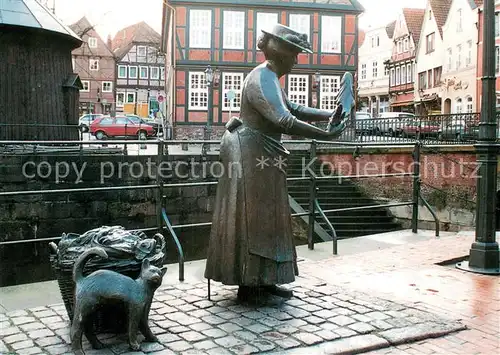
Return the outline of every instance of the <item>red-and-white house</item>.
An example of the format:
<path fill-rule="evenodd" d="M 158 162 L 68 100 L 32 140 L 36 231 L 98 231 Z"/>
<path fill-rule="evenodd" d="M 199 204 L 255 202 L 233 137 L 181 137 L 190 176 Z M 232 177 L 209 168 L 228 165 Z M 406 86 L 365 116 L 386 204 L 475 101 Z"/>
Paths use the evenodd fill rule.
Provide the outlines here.
<path fill-rule="evenodd" d="M 230 115 L 238 115 L 241 91 L 244 78 L 255 66 L 264 61 L 264 57 L 257 47 L 257 40 L 263 28 L 270 28 L 278 22 L 308 34 L 314 50 L 314 54 L 300 54 L 298 64 L 292 73 L 281 81 L 292 101 L 309 106 L 317 106 L 319 93 L 319 107 L 332 110 L 342 75 L 346 72 L 356 73 L 358 61 L 358 16 L 364 10 L 357 0 L 242 0 L 237 3 L 227 0 L 169 0 L 164 2 L 162 48 L 166 55 L 167 120 L 173 125 L 175 138 L 201 138 L 209 117 L 208 111 L 212 109 L 214 132 L 220 136 Z M 220 81 L 216 82 L 210 95 L 204 71 L 209 67 L 220 72 Z M 227 100 L 228 91 L 234 92 L 235 100 Z M 176 104 L 168 106 L 168 101 Z"/>
<path fill-rule="evenodd" d="M 424 17 L 425 9 L 404 8 L 398 16 L 393 37 L 394 44 L 391 58 L 386 64 L 390 70 L 389 83 L 390 107 L 392 111 L 414 112 L 414 86 L 416 71 L 416 50 L 419 44 L 422 25 Z"/>

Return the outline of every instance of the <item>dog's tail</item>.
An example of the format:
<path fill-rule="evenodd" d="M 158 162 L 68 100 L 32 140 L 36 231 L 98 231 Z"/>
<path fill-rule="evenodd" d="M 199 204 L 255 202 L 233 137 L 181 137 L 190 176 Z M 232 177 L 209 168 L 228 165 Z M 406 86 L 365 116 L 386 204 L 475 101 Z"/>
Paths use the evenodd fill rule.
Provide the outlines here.
<path fill-rule="evenodd" d="M 73 268 L 73 281 L 76 283 L 83 278 L 83 271 L 85 263 L 93 256 L 97 255 L 103 258 L 109 258 L 105 250 L 99 247 L 93 247 L 80 255 L 76 261 Z"/>

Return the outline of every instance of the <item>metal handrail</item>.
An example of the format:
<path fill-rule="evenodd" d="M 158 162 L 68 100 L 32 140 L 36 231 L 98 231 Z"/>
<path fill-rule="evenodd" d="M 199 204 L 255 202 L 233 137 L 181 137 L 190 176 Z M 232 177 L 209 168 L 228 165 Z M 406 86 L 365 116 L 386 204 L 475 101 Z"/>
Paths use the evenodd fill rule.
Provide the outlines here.
<path fill-rule="evenodd" d="M 0 192 L 0 197 L 4 196 L 80 192 L 90 192 L 94 191 L 152 189 L 175 188 L 202 186 L 210 186 L 217 185 L 218 181 L 211 181 L 175 183 L 162 183 L 159 179 L 156 184 L 145 185 L 127 186 L 89 187 L 85 188 L 21 191 Z M 326 222 L 332 233 L 334 240 L 334 254 L 337 254 L 337 235 L 335 229 L 328 219 L 325 213 L 362 210 L 403 206 L 415 205 L 415 201 L 389 204 L 380 204 L 345 208 L 326 210 L 321 209 L 318 201 L 315 197 L 310 205 L 310 211 L 291 214 L 292 217 L 313 216 L 320 215 Z M 159 212 L 159 219 L 166 223 L 166 227 L 159 226 L 155 228 L 146 228 L 141 231 L 150 231 L 167 229 L 173 238 L 179 253 L 179 280 L 184 281 L 184 255 L 180 241 L 174 230 L 178 229 L 211 226 L 211 222 L 196 223 L 173 226 L 170 222 L 167 215 L 166 210 L 163 205 Z M 345 179 L 387 177 L 397 177 L 414 176 L 414 173 L 397 173 L 395 174 L 377 174 L 342 176 L 336 175 L 320 177 L 313 176 L 303 177 L 293 177 L 287 178 L 287 181 L 310 181 L 334 179 Z M 318 144 L 337 145 L 345 145 L 358 148 L 361 146 L 373 146 L 373 143 L 365 144 L 344 142 L 320 141 L 310 140 L 312 141 L 283 141 L 288 142 L 307 144 L 312 144 L 315 148 Z M 162 139 L 157 139 L 147 142 L 154 144 L 160 144 L 162 148 L 169 145 L 189 143 L 189 144 L 206 143 L 220 143 L 220 141 L 214 141 L 202 140 L 185 142 L 185 140 L 170 141 L 166 141 Z M 55 237 L 53 238 L 30 239 L 19 241 L 12 241 L 0 242 L 0 245 L 57 240 L 61 237 Z M 425 199 L 420 195 L 423 202 L 433 215 L 436 222 L 436 236 L 439 236 L 439 221 L 435 213 Z M 98 143 L 107 144 L 110 142 L 86 142 L 76 141 L 73 143 L 82 144 L 89 144 Z M 29 141 L 7 141 L 7 144 L 20 143 L 25 144 Z M 415 147 L 415 145 L 399 144 L 395 144 L 391 143 L 390 146 L 402 146 Z M 48 145 L 58 143 L 58 141 L 45 141 Z M 127 140 L 125 143 L 130 144 L 136 141 Z M 144 141 L 138 140 L 137 144 L 144 144 Z M 68 144 L 73 142 L 62 141 L 62 144 Z M 0 144 L 5 144 L 5 141 L 0 141 Z M 121 141 L 113 141 L 113 143 L 118 143 Z M 160 200 L 164 198 L 161 193 Z M 33 141 L 39 143 L 43 141 Z"/>
<path fill-rule="evenodd" d="M 165 208 L 162 208 L 162 216 L 167 228 L 176 245 L 177 251 L 178 251 L 179 263 L 179 281 L 184 281 L 184 259 L 185 261 L 183 250 L 180 242 L 167 216 Z"/>
<path fill-rule="evenodd" d="M 436 213 L 433 208 L 432 208 L 428 202 L 423 196 L 421 193 L 421 191 L 419 191 L 419 196 L 424 205 L 429 211 L 433 217 L 435 221 L 435 236 L 438 237 L 439 237 L 440 231 L 440 221 Z"/>
<path fill-rule="evenodd" d="M 317 199 L 314 200 L 315 204 L 315 208 L 321 216 L 325 222 L 332 233 L 333 249 L 333 254 L 336 255 L 338 254 L 337 235 L 335 229 L 331 223 L 326 215 L 321 208 Z"/>

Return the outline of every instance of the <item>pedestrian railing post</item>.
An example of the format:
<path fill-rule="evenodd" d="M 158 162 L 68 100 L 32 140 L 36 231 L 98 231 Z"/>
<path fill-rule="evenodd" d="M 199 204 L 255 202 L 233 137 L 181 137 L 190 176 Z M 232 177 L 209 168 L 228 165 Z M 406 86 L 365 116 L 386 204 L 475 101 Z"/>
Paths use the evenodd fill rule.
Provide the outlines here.
<path fill-rule="evenodd" d="M 157 187 L 156 192 L 156 201 L 157 223 L 158 229 L 161 234 L 163 229 L 163 225 L 162 210 L 164 202 L 163 197 L 163 186 L 162 169 L 161 169 L 164 158 L 164 142 L 163 138 L 160 138 L 157 146 L 158 152 L 157 151 L 156 172 Z"/>
<path fill-rule="evenodd" d="M 420 161 L 421 145 L 419 141 L 417 141 L 414 148 L 413 153 L 413 196 L 412 200 L 413 204 L 412 215 L 412 220 L 411 224 L 413 233 L 418 233 L 418 220 L 419 216 L 418 211 L 419 206 L 420 188 Z"/>
<path fill-rule="evenodd" d="M 315 214 L 316 185 L 316 179 L 315 172 L 308 169 L 308 173 L 310 178 L 309 201 L 309 211 L 308 234 L 308 248 L 312 251 L 314 248 L 314 242 L 313 238 L 314 236 Z M 314 139 L 311 144 L 310 158 L 310 162 L 314 162 L 316 158 L 316 143 Z"/>

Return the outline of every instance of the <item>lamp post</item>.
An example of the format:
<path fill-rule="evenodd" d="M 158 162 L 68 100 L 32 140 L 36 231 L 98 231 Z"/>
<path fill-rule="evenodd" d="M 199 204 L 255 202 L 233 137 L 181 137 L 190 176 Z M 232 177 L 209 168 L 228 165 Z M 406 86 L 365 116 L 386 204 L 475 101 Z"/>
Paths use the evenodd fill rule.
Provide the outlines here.
<path fill-rule="evenodd" d="M 213 91 L 219 80 L 220 72 L 218 69 L 213 70 L 209 64 L 205 71 L 205 77 L 207 85 L 208 95 L 208 99 L 207 110 L 208 108 L 207 122 L 205 128 L 204 136 L 204 140 L 211 140 L 211 135 L 213 120 Z M 204 153 L 210 150 L 210 144 L 204 144 L 203 147 Z"/>
<path fill-rule="evenodd" d="M 321 74 L 318 72 L 316 72 L 313 76 L 314 83 L 316 91 L 316 107 L 319 109 L 321 106 L 320 94 L 321 86 Z"/>
<path fill-rule="evenodd" d="M 495 24 L 495 9 L 494 0 L 485 0 L 483 16 L 483 59 L 482 96 L 481 119 L 479 133 L 479 140 L 476 145 L 477 161 L 480 165 L 477 181 L 477 199 L 475 241 L 471 247 L 468 262 L 463 262 L 456 265 L 460 269 L 482 274 L 500 274 L 499 255 L 499 246 L 496 240 L 496 227 L 495 223 L 497 166 L 498 147 L 496 143 L 496 112 L 495 101 L 496 97 L 495 88 L 496 77 L 495 72 L 495 58 L 493 54 L 495 50 L 494 28 Z"/>
<path fill-rule="evenodd" d="M 138 88 L 135 88 L 135 97 L 134 110 L 134 114 L 137 115 L 137 110 L 138 94 Z"/>

